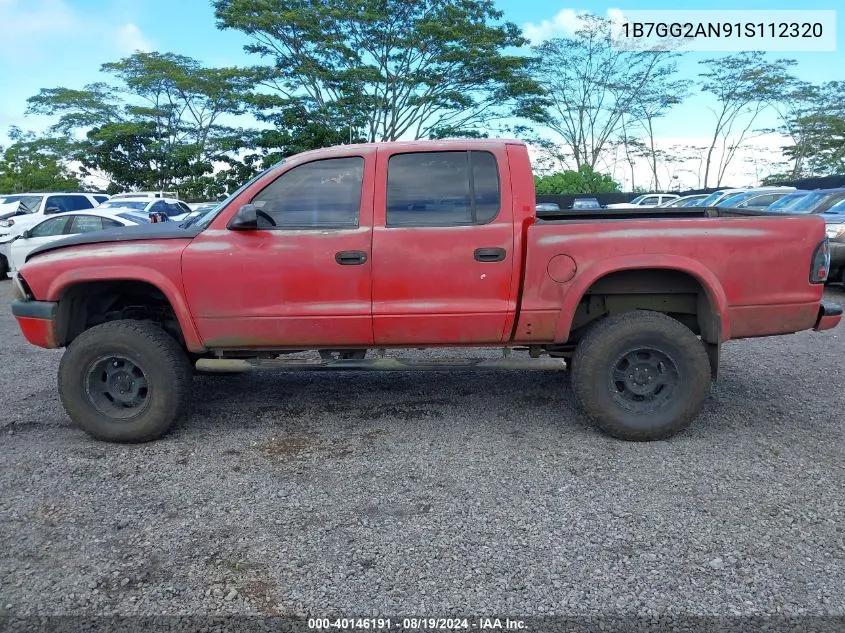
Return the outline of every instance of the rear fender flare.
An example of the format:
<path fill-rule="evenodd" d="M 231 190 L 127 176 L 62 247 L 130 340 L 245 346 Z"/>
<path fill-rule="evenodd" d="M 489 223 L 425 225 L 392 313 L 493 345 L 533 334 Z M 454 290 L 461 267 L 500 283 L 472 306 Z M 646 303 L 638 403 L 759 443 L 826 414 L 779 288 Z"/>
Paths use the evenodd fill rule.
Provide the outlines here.
<path fill-rule="evenodd" d="M 709 303 L 715 313 L 720 325 L 719 339 L 722 343 L 730 338 L 730 333 L 727 298 L 719 280 L 711 270 L 696 260 L 687 257 L 674 255 L 628 255 L 594 262 L 576 276 L 564 295 L 554 337 L 555 342 L 566 342 L 569 338 L 572 321 L 579 303 L 591 286 L 602 277 L 615 272 L 639 269 L 667 269 L 686 273 L 698 280 L 706 292 Z"/>

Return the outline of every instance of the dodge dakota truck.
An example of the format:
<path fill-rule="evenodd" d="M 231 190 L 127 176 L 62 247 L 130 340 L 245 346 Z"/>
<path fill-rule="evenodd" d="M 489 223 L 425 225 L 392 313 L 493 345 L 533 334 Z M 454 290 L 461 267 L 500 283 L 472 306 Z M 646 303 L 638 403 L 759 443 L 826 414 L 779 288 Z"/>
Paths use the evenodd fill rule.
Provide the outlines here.
<path fill-rule="evenodd" d="M 466 139 L 339 146 L 298 154 L 262 172 L 189 227 L 166 223 L 78 235 L 34 249 L 14 278 L 16 297 L 11 308 L 27 341 L 45 348 L 66 348 L 58 372 L 58 393 L 71 421 L 99 440 L 143 442 L 163 436 L 187 409 L 194 372 L 272 368 L 405 370 L 525 366 L 533 362 L 565 369 L 582 412 L 613 437 L 638 441 L 669 438 L 688 426 L 697 415 L 717 373 L 720 345 L 728 340 L 834 328 L 843 309 L 822 299 L 830 258 L 823 218 L 710 208 L 623 209 L 562 212 L 560 217 L 538 220 L 528 147 L 520 141 Z M 404 361 L 384 356 L 409 348 L 501 347 L 504 357 L 484 360 Z M 291 352 L 304 352 L 306 358 L 292 361 Z"/>

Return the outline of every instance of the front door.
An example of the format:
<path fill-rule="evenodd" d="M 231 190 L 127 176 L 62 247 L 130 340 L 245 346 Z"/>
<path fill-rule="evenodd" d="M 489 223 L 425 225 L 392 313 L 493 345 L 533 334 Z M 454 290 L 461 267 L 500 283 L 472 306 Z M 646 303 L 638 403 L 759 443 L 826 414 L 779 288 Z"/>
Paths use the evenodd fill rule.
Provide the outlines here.
<path fill-rule="evenodd" d="M 509 312 L 514 308 L 512 287 L 514 232 L 510 186 L 506 169 L 501 169 L 507 160 L 504 148 L 491 151 L 409 151 L 405 149 L 384 147 L 379 149 L 373 241 L 373 322 L 375 343 L 384 345 L 497 343 L 503 340 Z"/>
<path fill-rule="evenodd" d="M 206 347 L 215 348 L 323 347 L 372 344 L 371 295 L 371 241 L 374 154 L 347 156 L 295 164 L 248 201 L 258 207 L 258 230 L 206 229 L 191 242 L 183 254 L 183 275 L 188 304 Z"/>

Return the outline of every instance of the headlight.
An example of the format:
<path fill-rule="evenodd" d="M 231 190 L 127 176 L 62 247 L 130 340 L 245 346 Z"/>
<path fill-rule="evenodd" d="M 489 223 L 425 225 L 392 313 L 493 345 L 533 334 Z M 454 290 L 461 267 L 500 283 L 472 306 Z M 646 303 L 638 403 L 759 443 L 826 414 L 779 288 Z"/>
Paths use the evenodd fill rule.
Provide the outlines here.
<path fill-rule="evenodd" d="M 826 226 L 826 233 L 829 238 L 836 238 L 845 237 L 845 224 L 830 224 Z"/>

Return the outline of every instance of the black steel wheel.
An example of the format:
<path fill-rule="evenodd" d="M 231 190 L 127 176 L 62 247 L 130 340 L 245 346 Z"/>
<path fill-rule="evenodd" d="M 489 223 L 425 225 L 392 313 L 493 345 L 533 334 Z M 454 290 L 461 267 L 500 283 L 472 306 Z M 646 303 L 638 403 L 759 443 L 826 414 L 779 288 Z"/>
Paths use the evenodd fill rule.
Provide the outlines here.
<path fill-rule="evenodd" d="M 573 359 L 571 380 L 574 393 L 581 407 L 600 429 L 614 437 L 634 441 L 665 440 L 686 428 L 697 416 L 709 391 L 711 380 L 711 369 L 704 345 L 689 328 L 665 314 L 649 311 L 637 310 L 608 317 L 591 327 L 576 349 Z"/>
<path fill-rule="evenodd" d="M 153 323 L 133 320 L 118 320 L 96 326 L 84 332 L 72 341 L 61 360 L 58 375 L 59 394 L 63 404 L 73 423 L 97 439 L 115 442 L 141 442 L 153 440 L 165 434 L 187 408 L 192 382 L 192 368 L 187 355 L 174 338 Z"/>

